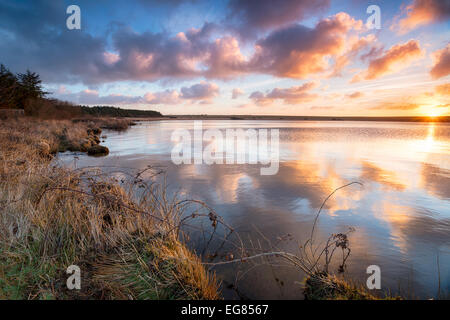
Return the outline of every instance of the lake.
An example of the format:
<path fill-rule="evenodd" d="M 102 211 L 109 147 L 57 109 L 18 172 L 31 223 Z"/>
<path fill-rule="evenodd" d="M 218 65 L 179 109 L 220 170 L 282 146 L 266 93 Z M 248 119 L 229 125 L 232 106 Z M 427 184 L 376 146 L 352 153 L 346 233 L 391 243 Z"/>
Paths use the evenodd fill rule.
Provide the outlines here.
<path fill-rule="evenodd" d="M 58 156 L 64 163 L 78 166 L 112 166 L 141 169 L 149 165 L 158 165 L 165 169 L 168 192 L 179 192 L 182 197 L 198 199 L 205 202 L 239 233 L 246 246 L 265 246 L 270 242 L 291 253 L 309 237 L 315 216 L 326 197 L 337 188 L 353 181 L 361 182 L 362 186 L 355 184 L 339 190 L 326 203 L 318 220 L 316 231 L 317 242 L 324 241 L 333 233 L 346 232 L 351 226 L 355 230 L 348 235 L 351 251 L 344 276 L 364 284 L 368 276 L 366 270 L 369 265 L 380 266 L 382 289 L 412 297 L 428 298 L 437 296 L 439 287 L 442 295 L 448 295 L 450 288 L 450 124 L 432 123 L 305 121 L 213 120 L 203 121 L 203 128 L 279 129 L 279 169 L 276 175 L 260 175 L 261 164 L 174 164 L 171 160 L 171 151 L 176 143 L 171 140 L 172 131 L 182 128 L 192 129 L 193 121 L 170 120 L 141 122 L 124 132 L 103 131 L 107 137 L 104 143 L 111 151 L 107 157 L 96 158 L 78 154 L 74 161 L 74 154 L 66 153 Z M 262 264 L 237 263 L 214 267 L 219 279 L 223 280 L 223 294 L 225 298 L 276 299 L 302 299 L 301 283 L 304 276 L 296 270 L 282 263 Z M 191 231 L 190 244 L 199 253 L 203 244 L 199 232 Z"/>

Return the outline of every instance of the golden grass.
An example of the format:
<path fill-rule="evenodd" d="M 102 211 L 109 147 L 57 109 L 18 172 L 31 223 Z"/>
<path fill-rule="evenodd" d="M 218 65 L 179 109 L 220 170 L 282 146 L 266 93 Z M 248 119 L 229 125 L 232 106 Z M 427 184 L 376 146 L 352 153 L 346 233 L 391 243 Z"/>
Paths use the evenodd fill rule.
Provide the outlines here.
<path fill-rule="evenodd" d="M 365 286 L 356 284 L 349 280 L 343 279 L 334 275 L 331 275 L 324 272 L 318 272 L 306 278 L 304 285 L 304 294 L 306 300 L 399 300 L 404 299 L 399 296 L 383 296 L 383 297 L 372 294 Z"/>
<path fill-rule="evenodd" d="M 21 119 L 20 121 L 0 122 L 0 299 L 219 299 L 217 281 L 213 275 L 206 272 L 200 261 L 180 240 L 174 226 L 177 222 L 176 206 L 157 197 L 165 192 L 158 185 L 152 184 L 137 198 L 134 188 L 144 183 L 122 184 L 96 170 L 73 170 L 54 165 L 45 149 L 46 143 L 52 153 L 67 148 L 82 148 L 83 141 L 93 136 L 88 123 L 74 123 L 67 121 L 44 121 Z M 81 290 L 68 290 L 66 286 L 66 268 L 73 263 L 81 268 Z"/>
<path fill-rule="evenodd" d="M 82 118 L 77 118 L 72 121 L 77 122 L 82 122 L 89 123 L 103 129 L 107 129 L 119 131 L 125 130 L 129 128 L 129 126 L 131 126 L 135 124 L 132 120 L 128 119 L 120 118 L 107 117 L 99 118 L 89 117 L 86 117 Z"/>

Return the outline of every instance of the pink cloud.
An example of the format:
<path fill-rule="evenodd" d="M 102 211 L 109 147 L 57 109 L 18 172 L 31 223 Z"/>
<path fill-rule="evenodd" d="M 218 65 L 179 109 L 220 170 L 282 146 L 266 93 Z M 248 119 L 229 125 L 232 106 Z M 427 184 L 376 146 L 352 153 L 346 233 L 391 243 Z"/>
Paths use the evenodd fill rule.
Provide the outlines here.
<path fill-rule="evenodd" d="M 153 93 L 149 92 L 144 95 L 144 98 L 147 103 L 152 104 L 161 104 L 170 105 L 177 104 L 181 102 L 180 98 L 180 94 L 175 90 L 165 90 L 165 91 Z"/>
<path fill-rule="evenodd" d="M 434 63 L 434 64 L 430 72 L 431 75 L 433 79 L 437 79 L 446 76 L 450 74 L 450 44 L 446 44 L 448 45 L 444 48 L 433 53 Z"/>
<path fill-rule="evenodd" d="M 227 36 L 222 38 L 217 39 L 209 46 L 207 56 L 203 64 L 210 69 L 206 72 L 206 76 L 217 78 L 229 78 L 233 76 L 239 75 L 246 71 L 246 59 L 240 50 L 239 43 L 237 39 L 231 36 Z"/>
<path fill-rule="evenodd" d="M 287 104 L 295 104 L 312 101 L 318 97 L 319 95 L 308 92 L 313 89 L 318 87 L 319 84 L 316 82 L 308 82 L 300 86 L 296 86 L 288 88 L 283 89 L 279 88 L 275 88 L 266 94 L 259 91 L 254 92 L 249 96 L 256 104 L 261 106 L 268 105 L 272 104 L 277 99 L 281 100 Z"/>
<path fill-rule="evenodd" d="M 104 52 L 103 55 L 104 60 L 106 64 L 110 65 L 114 64 L 120 60 L 120 56 L 117 54 L 109 52 Z"/>
<path fill-rule="evenodd" d="M 329 67 L 330 59 L 335 58 L 345 52 L 348 46 L 347 39 L 349 30 L 361 30 L 363 26 L 362 21 L 354 19 L 347 14 L 341 12 L 332 17 L 321 20 L 314 28 L 310 28 L 300 25 L 295 25 L 274 32 L 265 38 L 257 42 L 256 47 L 256 53 L 250 63 L 250 69 L 259 72 L 272 74 L 281 77 L 298 78 L 302 79 L 314 74 L 326 71 Z"/>
<path fill-rule="evenodd" d="M 232 91 L 232 99 L 236 99 L 240 96 L 244 94 L 244 91 L 242 89 L 238 88 L 234 88 Z"/>

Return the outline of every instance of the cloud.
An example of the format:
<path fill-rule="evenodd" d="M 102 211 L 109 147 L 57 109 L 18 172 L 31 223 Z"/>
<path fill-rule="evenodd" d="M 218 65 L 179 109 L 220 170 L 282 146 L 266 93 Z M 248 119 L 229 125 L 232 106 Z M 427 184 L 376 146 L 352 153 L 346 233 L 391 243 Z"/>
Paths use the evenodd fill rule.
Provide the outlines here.
<path fill-rule="evenodd" d="M 186 33 L 179 33 L 175 36 L 171 37 L 163 33 L 153 33 L 149 32 L 137 33 L 128 28 L 122 28 L 112 35 L 113 44 L 116 51 L 120 58 L 115 64 L 108 66 L 105 71 L 109 78 L 114 78 L 120 80 L 125 80 L 129 79 L 138 80 L 146 80 L 150 81 L 161 78 L 175 77 L 180 78 L 190 78 L 201 75 L 201 71 L 197 67 L 199 62 L 206 58 L 208 43 L 207 39 L 214 26 L 207 24 L 200 30 L 193 29 Z"/>
<path fill-rule="evenodd" d="M 180 94 L 175 90 L 165 90 L 165 91 L 153 93 L 149 92 L 144 95 L 145 102 L 151 104 L 158 104 L 171 105 L 181 103 Z"/>
<path fill-rule="evenodd" d="M 407 67 L 413 61 L 423 56 L 423 53 L 417 40 L 411 40 L 406 43 L 394 45 L 381 56 L 381 57 L 370 60 L 369 65 L 367 70 L 361 74 L 356 75 L 352 81 L 353 83 L 362 79 L 370 80 L 378 78 L 384 75 L 389 74 Z"/>
<path fill-rule="evenodd" d="M 413 110 L 419 108 L 419 105 L 415 103 L 384 103 L 377 106 L 376 106 L 369 109 L 376 110 Z"/>
<path fill-rule="evenodd" d="M 371 60 L 376 59 L 374 58 L 381 56 L 384 50 L 384 47 L 382 46 L 372 46 L 368 52 L 366 53 L 361 55 L 361 57 L 360 57 L 362 61 Z"/>
<path fill-rule="evenodd" d="M 331 106 L 330 106 L 313 106 L 309 108 L 312 110 L 330 110 L 335 108 Z"/>
<path fill-rule="evenodd" d="M 212 45 L 209 39 L 216 26 L 207 22 L 201 29 L 191 29 L 173 36 L 163 32 L 158 33 L 148 32 L 138 33 L 120 23 L 110 28 L 107 38 L 105 35 L 93 36 L 84 27 L 80 30 L 68 30 L 65 26 L 65 8 L 63 2 L 45 1 L 30 1 L 23 5 L 0 3 L 0 29 L 3 33 L 11 35 L 0 42 L 0 52 L 2 52 L 2 62 L 12 69 L 23 72 L 26 67 L 38 72 L 46 83 L 75 83 L 94 84 L 125 80 L 154 81 L 166 78 L 192 78 L 203 75 L 204 71 L 200 64 L 209 57 Z"/>
<path fill-rule="evenodd" d="M 433 53 L 434 63 L 434 64 L 430 72 L 431 75 L 433 79 L 438 79 L 447 75 L 450 74 L 450 44 L 446 44 L 448 45 L 444 48 Z"/>
<path fill-rule="evenodd" d="M 326 71 L 329 66 L 329 59 L 337 56 L 345 52 L 347 43 L 346 40 L 347 33 L 351 30 L 361 30 L 363 24 L 361 20 L 356 21 L 347 14 L 341 12 L 332 17 L 321 20 L 314 28 L 310 28 L 297 24 L 274 32 L 270 34 L 256 43 L 256 52 L 250 63 L 250 69 L 256 72 L 273 74 L 274 76 L 304 79 L 310 75 Z"/>
<path fill-rule="evenodd" d="M 326 10 L 329 6 L 330 0 L 317 0 L 313 1 L 307 0 L 285 0 L 281 1 L 265 0 L 231 0 L 228 5 L 230 12 L 227 20 L 232 21 L 233 25 L 237 26 L 238 31 L 245 36 L 253 36 L 259 32 L 277 28 L 301 21 L 309 17 L 313 14 L 317 14 Z"/>
<path fill-rule="evenodd" d="M 244 91 L 242 89 L 238 88 L 234 88 L 232 91 L 232 99 L 236 99 L 240 96 L 244 94 Z"/>
<path fill-rule="evenodd" d="M 201 83 L 193 85 L 190 87 L 185 87 L 181 88 L 181 98 L 185 99 L 196 100 L 210 100 L 215 97 L 219 94 L 219 87 L 213 83 L 209 83 L 202 81 Z"/>
<path fill-rule="evenodd" d="M 26 5 L 22 6 L 0 2 L 0 30 L 6 34 L 11 35 L 0 42 L 3 63 L 13 70 L 23 72 L 26 67 L 38 72 L 46 83 L 83 83 L 88 85 L 126 80 L 141 81 L 155 81 L 163 79 L 191 79 L 200 77 L 217 78 L 224 78 L 242 74 L 240 63 L 244 59 L 239 50 L 239 44 L 235 38 L 227 36 L 213 40 L 217 27 L 214 23 L 206 23 L 199 29 L 192 29 L 173 35 L 163 32 L 137 32 L 122 24 L 115 24 L 108 33 L 109 44 L 104 35 L 94 36 L 90 34 L 83 28 L 79 30 L 66 30 L 65 25 L 65 8 L 63 3 L 50 1 L 41 2 L 29 1 Z"/>
<path fill-rule="evenodd" d="M 288 104 L 296 104 L 304 102 L 308 102 L 313 100 L 319 96 L 317 94 L 309 93 L 310 90 L 317 88 L 319 84 L 316 82 L 308 82 L 300 86 L 296 86 L 289 88 L 282 89 L 280 88 L 275 88 L 266 94 L 259 91 L 254 92 L 248 97 L 253 100 L 255 104 L 262 106 L 272 104 L 275 100 L 279 99 Z"/>
<path fill-rule="evenodd" d="M 246 45 L 249 54 L 243 54 L 238 38 L 230 35 L 230 31 L 213 23 L 206 23 L 200 28 L 193 28 L 175 35 L 167 32 L 138 32 L 122 23 L 112 23 L 106 36 L 100 33 L 93 35 L 88 33 L 89 29 L 71 30 L 64 29 L 66 15 L 64 3 L 48 1 L 41 2 L 29 1 L 24 6 L 0 2 L 0 28 L 5 36 L 0 43 L 3 63 L 13 70 L 21 72 L 27 67 L 39 73 L 46 84 L 81 83 L 89 85 L 120 81 L 148 81 L 196 79 L 202 77 L 208 79 L 229 79 L 248 74 L 267 74 L 276 76 L 303 79 L 315 74 L 331 70 L 336 77 L 360 49 L 368 47 L 370 35 L 367 39 L 350 36 L 350 31 L 361 32 L 363 23 L 342 12 L 328 18 L 322 19 L 312 28 L 296 24 L 299 20 L 328 7 L 328 0 L 315 1 L 289 0 L 278 3 L 266 0 L 259 1 L 230 1 L 230 9 L 242 22 L 244 26 L 263 27 L 265 36 L 253 43 L 254 47 Z"/>
<path fill-rule="evenodd" d="M 359 98 L 363 96 L 364 94 L 361 92 L 357 91 L 350 94 L 348 94 L 345 96 L 351 99 Z"/>
<path fill-rule="evenodd" d="M 342 12 L 327 18 L 321 19 L 311 28 L 296 23 L 300 20 L 329 6 L 327 1 L 285 1 L 278 3 L 266 0 L 254 1 L 230 1 L 230 10 L 247 26 L 260 27 L 265 30 L 262 37 L 251 44 L 245 43 L 244 50 L 237 37 L 231 36 L 229 31 L 212 23 L 206 23 L 200 28 L 194 28 L 175 34 L 164 32 L 138 32 L 123 24 L 113 24 L 106 35 L 90 35 L 86 29 L 71 31 L 64 28 L 64 5 L 46 0 L 39 5 L 32 1 L 25 6 L 11 5 L 0 2 L 0 28 L 4 34 L 12 35 L 0 42 L 3 62 L 13 70 L 21 72 L 27 67 L 39 73 L 46 84 L 81 83 L 88 85 L 125 81 L 159 81 L 163 80 L 182 81 L 189 79 L 231 79 L 248 74 L 260 74 L 299 79 L 307 79 L 313 76 L 333 77 L 342 75 L 343 71 L 361 53 L 375 61 L 375 55 L 380 51 L 374 46 L 376 39 L 374 35 L 360 36 L 365 30 L 363 23 Z M 158 96 L 148 98 L 156 103 L 163 100 L 174 104 L 177 98 L 173 92 L 160 92 Z"/>
<path fill-rule="evenodd" d="M 435 87 L 435 91 L 440 95 L 445 96 L 450 96 L 450 83 L 444 83 L 446 84 L 439 85 Z"/>
<path fill-rule="evenodd" d="M 55 96 L 56 97 L 61 100 L 69 101 L 77 104 L 86 105 L 128 105 L 135 104 L 144 103 L 144 99 L 139 96 L 133 96 L 117 94 L 113 94 L 102 96 L 100 96 L 98 91 L 94 90 L 87 89 L 79 92 L 73 93 L 67 90 L 63 87 L 60 87 Z"/>
<path fill-rule="evenodd" d="M 245 104 L 241 104 L 236 106 L 236 108 L 244 109 L 249 108 L 254 106 L 253 104 L 249 103 Z"/>
<path fill-rule="evenodd" d="M 391 29 L 396 30 L 401 34 L 406 33 L 420 26 L 429 24 L 435 22 L 439 22 L 444 21 L 450 18 L 450 2 L 447 0 L 415 0 L 410 4 L 402 9 L 403 18 L 397 17 L 398 21 L 391 26 Z"/>
<path fill-rule="evenodd" d="M 331 73 L 328 77 L 342 76 L 342 70 L 356 58 L 359 53 L 369 47 L 369 51 L 361 56 L 361 60 L 366 59 L 379 53 L 380 48 L 375 46 L 376 38 L 374 34 L 367 35 L 369 36 L 359 38 L 353 37 L 349 42 L 349 49 L 343 54 L 335 58 L 335 63 L 333 69 Z"/>
<path fill-rule="evenodd" d="M 111 94 L 103 96 L 100 96 L 98 91 L 88 89 L 75 93 L 68 91 L 64 86 L 60 86 L 56 92 L 55 97 L 59 99 L 73 102 L 78 104 L 99 105 L 110 105 L 121 104 L 125 105 L 140 104 L 149 104 L 153 105 L 157 104 L 166 105 L 170 105 L 181 104 L 185 102 L 192 103 L 198 102 L 203 103 L 210 103 L 212 99 L 218 95 L 219 89 L 215 83 L 200 82 L 189 87 L 183 87 L 180 91 L 174 90 L 168 90 L 153 92 L 148 92 L 142 96 L 133 96 L 118 94 Z"/>
<path fill-rule="evenodd" d="M 272 99 L 268 99 L 265 94 L 259 91 L 255 91 L 250 94 L 249 98 L 253 100 L 256 104 L 262 106 L 271 104 L 273 101 Z"/>
<path fill-rule="evenodd" d="M 238 40 L 235 38 L 230 36 L 226 36 L 218 39 L 208 46 L 207 54 L 207 58 L 203 61 L 203 65 L 209 69 L 205 73 L 205 77 L 220 78 L 228 78 L 244 74 L 247 67 L 246 57 L 241 53 Z"/>

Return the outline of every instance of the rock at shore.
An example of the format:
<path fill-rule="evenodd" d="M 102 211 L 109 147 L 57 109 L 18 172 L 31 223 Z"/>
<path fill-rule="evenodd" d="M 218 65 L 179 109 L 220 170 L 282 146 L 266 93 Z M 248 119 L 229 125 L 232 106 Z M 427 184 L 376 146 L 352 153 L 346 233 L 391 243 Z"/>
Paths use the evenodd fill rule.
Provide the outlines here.
<path fill-rule="evenodd" d="M 94 145 L 88 149 L 88 155 L 99 155 L 97 156 L 103 155 L 107 155 L 109 154 L 109 150 L 107 147 L 99 145 Z"/>

